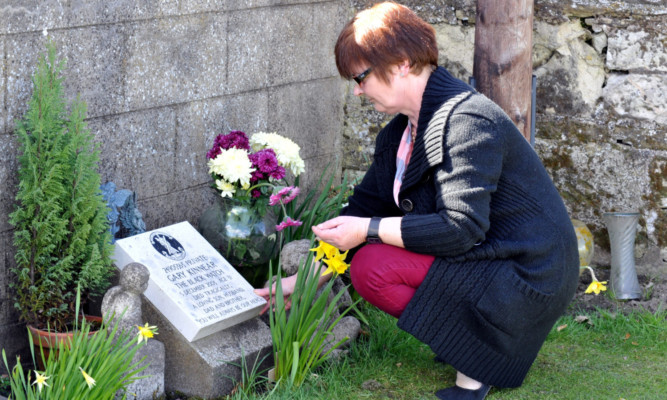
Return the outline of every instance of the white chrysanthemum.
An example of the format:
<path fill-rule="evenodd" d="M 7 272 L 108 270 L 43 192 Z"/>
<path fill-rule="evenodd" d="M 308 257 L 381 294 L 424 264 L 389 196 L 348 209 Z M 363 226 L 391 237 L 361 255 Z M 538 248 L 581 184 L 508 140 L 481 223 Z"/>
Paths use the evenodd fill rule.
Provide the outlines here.
<path fill-rule="evenodd" d="M 216 188 L 222 193 L 220 193 L 222 197 L 228 197 L 232 198 L 235 192 L 235 188 L 234 185 L 224 180 L 220 179 L 219 179 L 215 181 L 216 185 Z"/>
<path fill-rule="evenodd" d="M 253 151 L 258 151 L 265 148 L 270 148 L 275 151 L 279 164 L 285 168 L 289 168 L 296 177 L 305 170 L 305 164 L 299 154 L 300 148 L 297 144 L 290 139 L 282 136 L 274 132 L 272 133 L 259 132 L 252 135 L 250 139 L 250 145 Z"/>
<path fill-rule="evenodd" d="M 249 158 L 246 150 L 234 148 L 230 148 L 221 152 L 217 157 L 208 162 L 209 168 L 209 172 L 217 175 L 226 181 L 232 184 L 238 182 L 243 186 L 248 186 L 253 171 L 252 164 Z"/>

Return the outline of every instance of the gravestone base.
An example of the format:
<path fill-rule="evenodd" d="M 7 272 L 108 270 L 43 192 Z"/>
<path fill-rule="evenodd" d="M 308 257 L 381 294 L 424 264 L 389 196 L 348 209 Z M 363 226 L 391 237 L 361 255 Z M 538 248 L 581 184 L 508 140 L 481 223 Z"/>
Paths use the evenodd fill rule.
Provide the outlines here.
<path fill-rule="evenodd" d="M 157 339 L 165 344 L 166 356 L 164 379 L 166 392 L 177 391 L 187 395 L 206 399 L 217 398 L 229 394 L 241 379 L 241 369 L 228 363 L 241 364 L 241 358 L 243 353 L 250 371 L 259 353 L 259 361 L 268 354 L 258 371 L 268 369 L 272 364 L 272 340 L 269 326 L 257 318 L 252 319 L 192 342 L 188 341 L 147 299 L 143 297 L 142 306 L 143 317 L 151 324 L 159 327 Z"/>

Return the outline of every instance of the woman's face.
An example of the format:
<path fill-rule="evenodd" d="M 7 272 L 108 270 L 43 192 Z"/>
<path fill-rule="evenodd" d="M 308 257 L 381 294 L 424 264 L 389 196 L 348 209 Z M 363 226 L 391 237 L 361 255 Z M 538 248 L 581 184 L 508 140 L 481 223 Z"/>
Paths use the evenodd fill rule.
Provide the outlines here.
<path fill-rule="evenodd" d="M 386 83 L 381 80 L 371 71 L 360 84 L 355 84 L 354 93 L 357 96 L 364 95 L 374 106 L 377 111 L 388 114 L 395 114 L 401 112 L 401 108 L 402 102 L 395 83 L 398 72 L 398 67 L 393 67 L 390 72 L 389 77 L 389 83 Z M 360 74 L 367 70 L 368 66 L 362 65 L 356 75 Z"/>

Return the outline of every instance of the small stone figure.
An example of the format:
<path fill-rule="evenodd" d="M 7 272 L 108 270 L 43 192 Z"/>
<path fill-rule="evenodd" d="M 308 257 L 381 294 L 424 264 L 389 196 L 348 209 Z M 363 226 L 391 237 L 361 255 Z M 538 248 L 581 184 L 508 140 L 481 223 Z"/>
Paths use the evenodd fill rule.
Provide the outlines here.
<path fill-rule="evenodd" d="M 112 235 L 112 242 L 119 239 L 135 235 L 146 231 L 146 227 L 141 214 L 136 205 L 136 193 L 126 189 L 116 191 L 116 186 L 114 182 L 109 182 L 100 186 L 104 199 L 106 200 L 110 210 L 107 217 L 109 221 Z"/>
<path fill-rule="evenodd" d="M 126 330 L 137 332 L 137 326 L 143 326 L 141 294 L 147 289 L 150 276 L 150 271 L 141 263 L 129 263 L 120 273 L 119 285 L 108 290 L 102 301 L 102 313 L 106 320 L 109 316 L 113 316 L 113 321 L 109 323 L 111 329 L 115 321 L 118 325 L 119 331 Z M 141 373 L 147 377 L 133 382 L 128 386 L 127 391 L 135 395 L 134 399 L 147 400 L 162 396 L 164 392 L 165 349 L 163 344 L 155 339 L 151 339 L 137 351 L 133 359 L 133 363 L 138 361 L 145 357 L 144 363 L 149 366 Z"/>

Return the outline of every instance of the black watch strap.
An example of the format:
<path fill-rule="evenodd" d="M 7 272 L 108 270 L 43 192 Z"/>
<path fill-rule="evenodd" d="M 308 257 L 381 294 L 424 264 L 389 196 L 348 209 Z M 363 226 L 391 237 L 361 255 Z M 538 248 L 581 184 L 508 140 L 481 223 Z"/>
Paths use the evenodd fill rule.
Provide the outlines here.
<path fill-rule="evenodd" d="M 366 241 L 371 244 L 381 244 L 383 243 L 379 236 L 379 230 L 380 222 L 382 218 L 380 217 L 372 217 L 367 232 Z"/>

